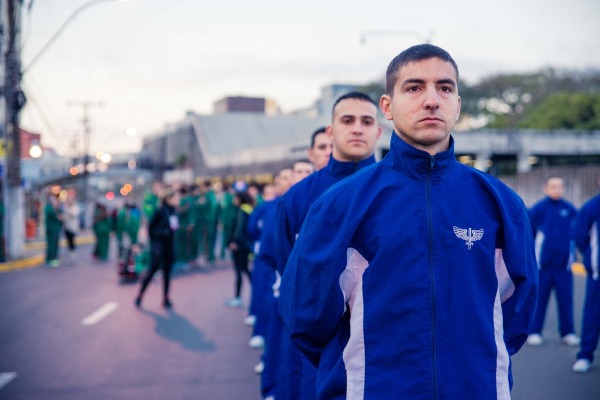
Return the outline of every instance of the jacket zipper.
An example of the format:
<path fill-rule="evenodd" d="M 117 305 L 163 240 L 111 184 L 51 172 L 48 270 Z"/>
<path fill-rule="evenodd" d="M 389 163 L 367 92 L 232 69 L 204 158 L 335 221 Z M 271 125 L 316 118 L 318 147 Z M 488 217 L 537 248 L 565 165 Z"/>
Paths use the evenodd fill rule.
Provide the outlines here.
<path fill-rule="evenodd" d="M 433 386 L 433 399 L 437 399 L 437 385 L 436 352 L 436 341 L 435 330 L 436 310 L 435 277 L 433 267 L 433 228 L 431 204 L 431 177 L 435 164 L 435 160 L 434 156 L 430 156 L 430 164 L 427 176 L 427 205 L 428 227 L 428 246 L 429 268 L 431 286 L 431 330 L 432 340 L 431 344 L 432 348 L 432 364 Z"/>

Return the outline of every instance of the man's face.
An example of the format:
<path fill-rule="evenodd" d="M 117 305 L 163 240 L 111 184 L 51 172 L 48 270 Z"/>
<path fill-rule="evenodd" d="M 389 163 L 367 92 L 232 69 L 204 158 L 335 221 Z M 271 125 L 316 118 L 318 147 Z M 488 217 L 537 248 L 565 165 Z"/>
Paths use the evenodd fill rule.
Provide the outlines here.
<path fill-rule="evenodd" d="M 333 144 L 332 138 L 324 132 L 315 136 L 315 142 L 313 147 L 308 150 L 309 159 L 310 159 L 314 166 L 314 169 L 317 171 L 323 168 L 328 164 L 330 156 L 332 152 Z"/>
<path fill-rule="evenodd" d="M 309 175 L 314 171 L 313 164 L 306 162 L 296 162 L 293 167 L 292 172 L 292 179 L 294 184 L 300 181 Z"/>
<path fill-rule="evenodd" d="M 285 169 L 281 170 L 275 179 L 275 183 L 277 187 L 277 190 L 280 195 L 284 194 L 289 188 L 292 184 L 292 169 Z"/>
<path fill-rule="evenodd" d="M 393 121 L 395 131 L 404 141 L 417 148 L 432 154 L 447 150 L 449 145 L 449 136 L 460 113 L 461 101 L 458 90 L 456 73 L 451 63 L 435 57 L 415 62 L 411 62 L 401 67 L 397 74 L 397 80 L 394 87 L 393 96 L 383 95 L 380 101 L 381 110 L 386 119 Z"/>
<path fill-rule="evenodd" d="M 562 178 L 550 178 L 547 182 L 545 186 L 545 194 L 553 200 L 558 200 L 562 198 L 564 193 L 564 184 Z"/>
<path fill-rule="evenodd" d="M 381 130 L 377 122 L 377 109 L 373 104 L 367 101 L 356 99 L 345 99 L 337 104 L 333 113 L 333 119 L 332 124 L 327 127 L 327 134 L 333 139 L 333 147 L 332 154 L 335 159 L 339 161 L 346 162 L 350 161 L 357 162 L 364 160 L 373 154 L 376 143 L 381 134 Z"/>
<path fill-rule="evenodd" d="M 263 192 L 262 197 L 264 201 L 269 201 L 273 200 L 276 196 L 277 194 L 275 188 L 271 185 L 267 185 L 263 188 Z"/>

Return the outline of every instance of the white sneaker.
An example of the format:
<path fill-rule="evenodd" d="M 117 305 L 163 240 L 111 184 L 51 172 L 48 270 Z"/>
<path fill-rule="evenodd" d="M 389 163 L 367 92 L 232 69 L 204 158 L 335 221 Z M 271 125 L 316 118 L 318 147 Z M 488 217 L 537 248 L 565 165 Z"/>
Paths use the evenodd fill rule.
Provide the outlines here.
<path fill-rule="evenodd" d="M 578 359 L 574 364 L 572 368 L 573 371 L 577 373 L 586 373 L 589 371 L 590 367 L 590 361 L 586 359 Z"/>
<path fill-rule="evenodd" d="M 265 344 L 265 340 L 263 336 L 259 335 L 255 335 L 250 339 L 249 343 L 249 347 L 253 348 L 254 349 L 263 349 Z"/>
<path fill-rule="evenodd" d="M 248 315 L 245 319 L 244 317 L 244 321 L 243 321 L 246 326 L 254 326 L 256 322 L 256 316 L 254 315 Z"/>
<path fill-rule="evenodd" d="M 541 335 L 539 334 L 532 334 L 528 336 L 527 340 L 527 344 L 531 346 L 539 346 L 543 343 L 543 339 Z"/>
<path fill-rule="evenodd" d="M 254 366 L 254 372 L 257 374 L 262 374 L 262 373 L 264 370 L 264 364 L 262 361 L 257 364 L 257 365 Z"/>
<path fill-rule="evenodd" d="M 571 347 L 579 346 L 580 342 L 580 338 L 579 338 L 574 334 L 571 333 L 566 335 L 562 338 L 562 342 L 568 346 L 573 346 Z"/>
<path fill-rule="evenodd" d="M 230 299 L 226 301 L 225 302 L 225 306 L 229 308 L 241 308 L 243 304 L 241 298 L 237 297 L 235 298 Z"/>

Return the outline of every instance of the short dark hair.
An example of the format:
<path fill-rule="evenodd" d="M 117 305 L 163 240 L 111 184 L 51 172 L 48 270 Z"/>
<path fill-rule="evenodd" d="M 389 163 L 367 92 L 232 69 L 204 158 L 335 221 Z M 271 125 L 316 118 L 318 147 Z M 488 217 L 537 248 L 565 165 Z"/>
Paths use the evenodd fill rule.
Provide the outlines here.
<path fill-rule="evenodd" d="M 254 201 L 252 197 L 247 192 L 243 191 L 244 192 L 236 192 L 235 195 L 241 206 L 243 204 L 247 204 L 252 206 L 254 205 Z"/>
<path fill-rule="evenodd" d="M 458 84 L 459 74 L 458 67 L 456 63 L 449 53 L 443 49 L 434 45 L 428 44 L 419 44 L 411 47 L 403 51 L 392 60 L 388 66 L 386 74 L 386 94 L 391 96 L 393 93 L 394 87 L 397 81 L 398 71 L 407 64 L 412 62 L 416 62 L 432 58 L 438 58 L 444 61 L 451 63 L 456 73 L 457 84 Z"/>
<path fill-rule="evenodd" d="M 323 126 L 321 127 L 320 127 L 312 133 L 311 138 L 310 149 L 314 148 L 315 144 L 316 138 L 319 134 L 322 134 L 326 132 L 326 128 L 327 127 Z"/>
<path fill-rule="evenodd" d="M 372 104 L 377 108 L 378 106 L 370 96 L 364 93 L 356 91 L 352 91 L 341 96 L 337 99 L 333 105 L 332 110 L 332 114 L 333 114 L 337 105 L 342 101 L 349 99 L 355 99 L 357 100 L 370 102 Z"/>

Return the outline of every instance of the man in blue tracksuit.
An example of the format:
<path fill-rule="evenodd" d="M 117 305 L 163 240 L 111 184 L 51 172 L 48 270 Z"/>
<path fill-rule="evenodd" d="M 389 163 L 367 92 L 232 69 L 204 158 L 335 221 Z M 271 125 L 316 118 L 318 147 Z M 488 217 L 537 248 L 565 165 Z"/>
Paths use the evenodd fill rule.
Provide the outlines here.
<path fill-rule="evenodd" d="M 331 156 L 327 166 L 296 184 L 282 198 L 278 205 L 275 221 L 275 256 L 276 266 L 280 275 L 285 276 L 284 269 L 300 228 L 311 204 L 332 185 L 375 162 L 374 151 L 376 143 L 381 134 L 381 130 L 377 122 L 377 106 L 369 96 L 358 92 L 351 92 L 339 97 L 332 108 L 332 123 L 325 130 L 334 142 Z M 275 400 L 314 399 L 316 395 L 315 382 L 317 371 L 292 343 L 286 330 L 284 328 L 279 349 L 280 357 Z"/>
<path fill-rule="evenodd" d="M 451 131 L 460 111 L 457 67 L 450 55 L 436 46 L 425 44 L 412 47 L 399 54 L 390 64 L 386 78 L 386 93 L 380 100 L 381 113 L 394 124 L 390 151 L 382 161 L 357 173 L 332 187 L 312 205 L 289 259 L 282 279 L 279 309 L 293 341 L 317 368 L 317 399 L 509 399 L 511 383 L 510 356 L 518 351 L 527 338 L 536 303 L 537 270 L 532 236 L 525 206 L 517 195 L 497 179 L 456 162 Z"/>
<path fill-rule="evenodd" d="M 574 260 L 574 246 L 572 242 L 572 231 L 576 210 L 574 206 L 563 199 L 564 189 L 564 181 L 558 177 L 551 177 L 546 180 L 544 188 L 546 197 L 534 205 L 529 211 L 529 217 L 535 242 L 536 255 L 539 271 L 539 284 L 537 308 L 532 327 L 527 343 L 534 346 L 543 344 L 542 332 L 546 310 L 551 292 L 554 287 L 558 304 L 559 330 L 563 342 L 570 346 L 579 346 L 579 339 L 574 333 L 573 308 L 573 276 L 571 270 L 571 265 Z"/>
<path fill-rule="evenodd" d="M 594 359 L 594 353 L 597 347 L 600 334 L 600 221 L 600 193 L 585 203 L 577 215 L 574 232 L 575 243 L 583 255 L 583 259 L 587 274 L 586 292 L 583 315 L 580 350 L 577 355 L 577 360 L 573 367 L 573 371 L 587 374 Z"/>

